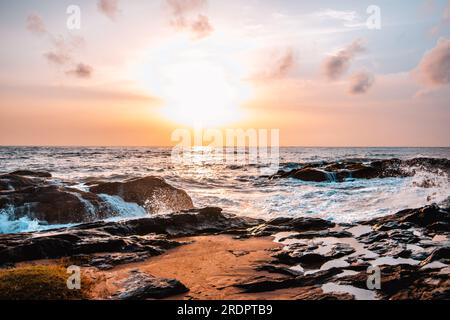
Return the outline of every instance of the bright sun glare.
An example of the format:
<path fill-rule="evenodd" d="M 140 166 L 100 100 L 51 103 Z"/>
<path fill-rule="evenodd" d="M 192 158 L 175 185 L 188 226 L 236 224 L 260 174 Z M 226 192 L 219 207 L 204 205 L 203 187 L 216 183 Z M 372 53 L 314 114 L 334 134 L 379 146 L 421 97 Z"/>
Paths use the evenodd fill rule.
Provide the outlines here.
<path fill-rule="evenodd" d="M 181 42 L 166 48 L 160 52 L 152 55 L 151 60 L 147 62 L 146 74 L 143 80 L 144 84 L 152 94 L 158 95 L 164 102 L 164 106 L 161 111 L 164 116 L 173 122 L 197 128 L 221 126 L 239 121 L 242 116 L 241 104 L 248 96 L 249 90 L 242 80 L 241 70 L 235 64 L 209 53 L 213 50 L 210 46 L 195 48 L 190 47 Z"/>
<path fill-rule="evenodd" d="M 184 62 L 170 66 L 167 70 L 165 75 L 168 80 L 163 93 L 166 98 L 167 106 L 163 112 L 171 120 L 196 127 L 200 127 L 221 125 L 238 120 L 238 114 L 239 94 L 238 89 L 229 82 L 223 69 L 219 66 L 206 61 L 197 61 L 193 62 Z"/>

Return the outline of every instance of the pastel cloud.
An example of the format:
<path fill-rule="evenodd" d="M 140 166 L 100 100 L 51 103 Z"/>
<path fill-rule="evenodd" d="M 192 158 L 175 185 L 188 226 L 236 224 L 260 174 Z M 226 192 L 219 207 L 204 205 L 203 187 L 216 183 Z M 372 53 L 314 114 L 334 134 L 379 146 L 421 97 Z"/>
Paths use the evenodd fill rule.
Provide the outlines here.
<path fill-rule="evenodd" d="M 165 0 L 171 13 L 171 25 L 180 30 L 187 30 L 192 33 L 194 39 L 200 39 L 209 36 L 213 32 L 214 28 L 210 22 L 209 17 L 202 13 L 200 13 L 207 3 L 207 0 Z"/>
<path fill-rule="evenodd" d="M 208 17 L 202 14 L 198 15 L 197 19 L 191 23 L 191 30 L 196 38 L 202 38 L 206 37 L 211 33 L 212 33 L 214 29 L 210 23 Z"/>
<path fill-rule="evenodd" d="M 89 78 L 91 77 L 93 72 L 93 68 L 87 64 L 79 63 L 72 69 L 66 72 L 68 75 L 72 75 L 78 78 Z"/>
<path fill-rule="evenodd" d="M 111 19 L 114 20 L 119 12 L 118 0 L 99 0 L 97 4 L 98 10 L 105 15 Z"/>
<path fill-rule="evenodd" d="M 67 54 L 62 52 L 58 52 L 50 51 L 45 53 L 44 52 L 44 56 L 47 60 L 47 61 L 56 65 L 64 65 L 70 61 L 71 59 L 71 57 Z"/>
<path fill-rule="evenodd" d="M 340 50 L 337 54 L 327 57 L 324 61 L 322 67 L 323 72 L 329 80 L 336 80 L 340 78 L 347 72 L 350 67 L 351 63 L 357 54 L 365 51 L 364 43 L 361 39 L 357 39 L 349 45 L 343 49 Z"/>
<path fill-rule="evenodd" d="M 35 35 L 43 35 L 47 33 L 47 32 L 43 19 L 37 14 L 33 13 L 28 16 L 26 22 L 27 22 L 26 27 L 28 31 Z"/>
<path fill-rule="evenodd" d="M 425 54 L 417 67 L 413 72 L 413 74 L 419 81 L 421 83 L 427 87 L 433 88 L 449 84 L 450 82 L 450 39 L 444 38 L 440 38 L 438 41 L 436 46 Z"/>
<path fill-rule="evenodd" d="M 297 59 L 295 50 L 292 48 L 284 48 L 281 50 L 274 50 L 268 55 L 268 59 L 264 62 L 265 68 L 252 77 L 253 80 L 260 81 L 264 81 L 285 78 L 294 70 L 297 65 Z"/>
<path fill-rule="evenodd" d="M 66 38 L 62 36 L 56 36 L 47 31 L 43 20 L 38 14 L 30 14 L 27 19 L 27 28 L 32 34 L 39 35 L 46 35 L 45 39 L 49 42 L 50 49 L 42 55 L 49 63 L 59 67 L 69 68 L 66 74 L 75 76 L 84 79 L 90 78 L 93 72 L 93 68 L 85 63 L 74 63 L 75 60 L 73 52 L 84 44 L 84 38 L 73 36 L 69 36 Z"/>
<path fill-rule="evenodd" d="M 371 73 L 363 71 L 353 74 L 350 79 L 350 87 L 349 92 L 354 95 L 366 93 L 372 86 L 374 83 L 374 77 Z"/>

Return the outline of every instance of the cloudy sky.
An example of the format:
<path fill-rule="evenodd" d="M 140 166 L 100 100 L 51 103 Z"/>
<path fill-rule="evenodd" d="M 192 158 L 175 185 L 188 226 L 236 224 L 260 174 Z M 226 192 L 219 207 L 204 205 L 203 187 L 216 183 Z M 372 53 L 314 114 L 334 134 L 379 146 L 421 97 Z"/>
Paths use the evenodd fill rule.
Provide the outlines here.
<path fill-rule="evenodd" d="M 377 1 L 211 0 L 42 0 L 0 1 L 0 145 L 171 145 L 171 132 L 177 128 L 280 128 L 281 145 L 316 146 L 450 146 L 450 2 L 446 0 Z M 381 14 L 380 29 L 368 28 L 367 21 L 374 22 L 367 10 L 372 5 L 378 6 Z"/>

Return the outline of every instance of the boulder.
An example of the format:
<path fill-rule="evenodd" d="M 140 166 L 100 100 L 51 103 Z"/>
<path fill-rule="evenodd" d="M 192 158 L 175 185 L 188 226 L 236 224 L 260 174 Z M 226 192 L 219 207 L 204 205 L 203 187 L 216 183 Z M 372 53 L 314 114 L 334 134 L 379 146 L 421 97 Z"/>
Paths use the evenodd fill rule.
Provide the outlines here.
<path fill-rule="evenodd" d="M 300 169 L 293 172 L 292 172 L 290 176 L 297 179 L 304 181 L 321 182 L 326 182 L 331 180 L 330 178 L 330 174 L 324 171 L 318 169 L 312 168 L 303 168 L 305 169 Z"/>
<path fill-rule="evenodd" d="M 192 200 L 187 193 L 168 184 L 162 178 L 151 176 L 133 179 L 122 182 L 111 182 L 101 183 L 90 188 L 90 191 L 97 194 L 105 194 L 115 196 L 119 196 L 127 202 L 132 202 L 142 206 L 150 213 L 158 212 L 163 210 L 173 212 L 190 209 L 194 208 Z"/>
<path fill-rule="evenodd" d="M 36 186 L 39 182 L 34 179 L 25 177 L 17 175 L 5 174 L 4 175 L 0 175 L 0 194 L 5 192 L 9 192 L 29 187 Z"/>
<path fill-rule="evenodd" d="M 136 270 L 127 278 L 122 282 L 123 290 L 113 297 L 120 300 L 132 300 L 155 299 L 163 299 L 171 296 L 188 292 L 189 290 L 186 286 L 179 281 L 175 279 L 158 278 Z"/>
<path fill-rule="evenodd" d="M 42 222 L 46 222 L 50 224 L 63 224 L 87 222 L 105 218 L 109 216 L 102 200 L 95 194 L 90 193 L 54 185 L 49 185 L 45 186 L 33 186 L 4 194 L 0 193 L 0 209 L 12 208 L 12 215 L 10 218 L 15 220 L 24 217 L 26 217 L 32 220 L 36 219 Z"/>

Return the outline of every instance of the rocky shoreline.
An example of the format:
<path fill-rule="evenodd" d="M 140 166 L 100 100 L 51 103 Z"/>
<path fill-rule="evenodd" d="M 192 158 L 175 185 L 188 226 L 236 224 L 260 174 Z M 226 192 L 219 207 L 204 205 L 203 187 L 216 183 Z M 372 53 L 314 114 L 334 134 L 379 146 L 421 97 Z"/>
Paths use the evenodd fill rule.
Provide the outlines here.
<path fill-rule="evenodd" d="M 435 205 L 405 210 L 388 216 L 349 224 L 339 223 L 312 217 L 280 217 L 268 221 L 228 214 L 217 207 L 195 208 L 187 193 L 170 185 L 161 178 L 151 176 L 116 182 L 90 181 L 88 189 L 82 190 L 54 180 L 48 172 L 19 171 L 0 175 L 0 210 L 15 208 L 11 213 L 15 219 L 25 217 L 53 224 L 75 223 L 75 226 L 43 231 L 0 235 L 0 270 L 12 270 L 23 265 L 59 264 L 80 266 L 90 274 L 95 284 L 91 295 L 92 299 L 352 299 L 450 299 L 450 209 Z M 271 178 L 293 178 L 316 181 L 333 176 L 338 181 L 351 176 L 368 179 L 411 174 L 404 171 L 401 160 L 387 160 L 365 164 L 350 162 L 317 165 L 279 173 Z M 143 216 L 118 221 L 104 220 L 121 214 L 110 207 L 105 197 L 114 197 L 119 201 L 135 205 L 144 210 Z M 448 161 L 435 161 L 415 159 L 415 163 L 438 170 L 448 170 Z M 372 272 L 379 272 L 379 284 L 374 288 L 368 289 L 368 279 Z M 157 214 L 161 208 L 172 213 Z"/>
<path fill-rule="evenodd" d="M 240 279 L 229 285 L 248 298 L 261 293 L 276 293 L 281 290 L 294 290 L 301 299 L 450 299 L 450 231 L 450 211 L 434 205 L 418 209 L 406 210 L 390 216 L 350 225 L 341 225 L 315 218 L 279 218 L 268 221 L 232 216 L 224 213 L 218 208 L 193 209 L 167 215 L 117 222 L 97 222 L 51 231 L 0 236 L 0 263 L 3 268 L 12 268 L 19 263 L 37 263 L 44 259 L 67 258 L 70 263 L 99 272 L 106 271 L 111 272 L 129 266 L 151 264 L 153 258 L 165 254 L 169 256 L 172 250 L 183 250 L 183 246 L 189 246 L 199 237 L 213 238 L 226 236 L 232 241 L 242 242 L 244 249 L 247 240 L 271 237 L 280 246 L 267 248 L 268 257 L 252 265 L 253 276 Z M 183 279 L 169 278 L 159 278 L 138 269 L 131 270 L 118 290 L 103 298 L 118 299 L 142 299 L 165 298 L 184 294 L 188 298 L 189 287 L 183 284 Z M 381 273 L 381 288 L 373 291 L 367 288 L 368 271 L 369 266 L 379 266 Z M 250 248 L 231 252 L 236 259 L 245 256 L 254 249 Z"/>

